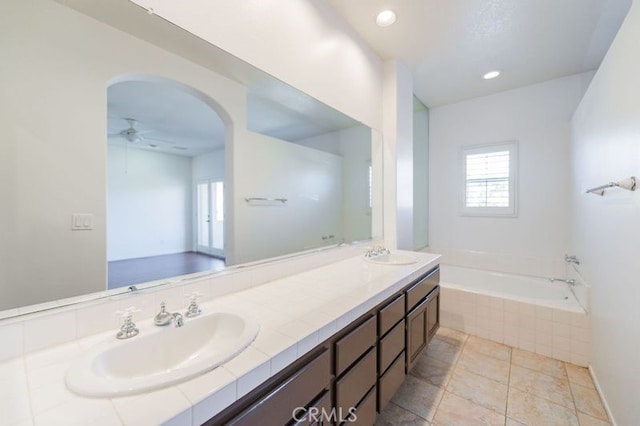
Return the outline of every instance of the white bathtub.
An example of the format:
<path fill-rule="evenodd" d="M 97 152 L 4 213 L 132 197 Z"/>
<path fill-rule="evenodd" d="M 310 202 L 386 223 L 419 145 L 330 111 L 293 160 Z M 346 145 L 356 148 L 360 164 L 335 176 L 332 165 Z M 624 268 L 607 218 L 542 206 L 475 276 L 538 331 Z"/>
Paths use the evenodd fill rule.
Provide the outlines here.
<path fill-rule="evenodd" d="M 580 313 L 585 312 L 573 294 L 568 284 L 559 281 L 551 282 L 548 278 L 543 278 L 511 274 L 469 268 L 450 265 L 441 265 L 441 283 L 442 287 L 452 288 L 522 302 Z"/>
<path fill-rule="evenodd" d="M 590 322 L 586 313 L 574 296 L 568 285 L 562 282 L 551 282 L 547 279 L 475 269 L 443 264 L 441 268 L 440 282 L 441 286 L 440 317 L 441 325 L 511 346 L 579 365 L 585 366 L 589 364 L 591 340 Z"/>

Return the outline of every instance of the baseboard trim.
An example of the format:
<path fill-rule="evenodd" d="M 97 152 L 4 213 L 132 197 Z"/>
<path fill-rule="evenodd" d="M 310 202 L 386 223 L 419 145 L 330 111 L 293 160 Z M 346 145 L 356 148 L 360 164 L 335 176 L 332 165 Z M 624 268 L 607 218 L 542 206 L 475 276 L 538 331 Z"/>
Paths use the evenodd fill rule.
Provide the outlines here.
<path fill-rule="evenodd" d="M 597 391 L 600 397 L 606 412 L 609 418 L 609 420 L 613 426 L 617 426 L 615 419 L 610 409 L 608 402 L 603 394 L 602 389 L 591 365 L 589 365 L 588 369 L 591 377 L 595 385 Z"/>

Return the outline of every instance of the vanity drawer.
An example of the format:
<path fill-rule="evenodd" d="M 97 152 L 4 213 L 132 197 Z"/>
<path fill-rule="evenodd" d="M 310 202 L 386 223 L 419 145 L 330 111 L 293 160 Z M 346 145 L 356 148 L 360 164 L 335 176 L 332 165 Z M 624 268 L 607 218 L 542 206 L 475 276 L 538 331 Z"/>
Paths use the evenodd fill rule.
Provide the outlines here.
<path fill-rule="evenodd" d="M 376 408 L 376 388 L 373 388 L 358 406 L 355 413 L 355 420 L 349 417 L 350 412 L 346 411 L 347 421 L 343 425 L 369 426 L 374 425 L 377 417 Z"/>
<path fill-rule="evenodd" d="M 340 339 L 335 344 L 336 377 L 338 376 L 371 347 L 375 345 L 376 341 L 376 316 L 372 317 Z"/>
<path fill-rule="evenodd" d="M 336 382 L 335 392 L 336 398 L 336 409 L 346 412 L 357 404 L 376 383 L 376 350 L 373 349 L 346 374 L 341 379 Z"/>
<path fill-rule="evenodd" d="M 294 416 L 295 426 L 309 426 L 330 425 L 331 421 L 330 417 L 332 408 L 331 405 L 331 392 L 327 391 L 311 404 L 311 405 L 304 413 L 301 411 Z"/>
<path fill-rule="evenodd" d="M 297 407 L 306 407 L 325 389 L 329 387 L 331 378 L 330 369 L 330 351 L 325 347 L 324 351 L 270 392 L 231 420 L 228 424 L 239 426 L 243 425 L 252 426 L 258 424 L 265 424 L 266 420 L 270 424 L 286 424 L 290 422 Z"/>
<path fill-rule="evenodd" d="M 380 377 L 378 384 L 378 411 L 381 412 L 389 402 L 402 384 L 405 379 L 405 357 L 403 352 L 392 364 L 390 368 Z"/>
<path fill-rule="evenodd" d="M 427 275 L 406 291 L 407 308 L 407 312 L 411 310 L 415 306 L 430 292 L 439 285 L 440 277 L 440 271 L 439 268 Z"/>
<path fill-rule="evenodd" d="M 401 351 L 405 350 L 405 321 L 403 320 L 395 326 L 385 337 L 380 340 L 379 345 L 379 372 L 383 373 L 389 366 Z"/>
<path fill-rule="evenodd" d="M 394 326 L 399 321 L 404 317 L 405 311 L 405 295 L 402 294 L 380 310 L 378 316 L 378 323 L 379 335 L 382 336 Z"/>

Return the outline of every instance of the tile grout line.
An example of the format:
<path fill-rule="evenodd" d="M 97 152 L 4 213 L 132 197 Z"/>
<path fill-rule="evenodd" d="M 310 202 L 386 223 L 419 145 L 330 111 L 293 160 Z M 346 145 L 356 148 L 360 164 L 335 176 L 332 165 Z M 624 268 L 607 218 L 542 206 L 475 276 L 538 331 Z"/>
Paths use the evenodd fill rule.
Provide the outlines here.
<path fill-rule="evenodd" d="M 567 382 L 573 403 L 574 411 L 578 425 L 580 425 L 580 419 L 578 415 L 578 411 L 575 399 L 575 396 L 572 389 L 570 379 L 569 373 L 567 369 L 566 364 L 567 363 L 563 362 L 563 366 L 566 374 L 567 374 Z"/>
<path fill-rule="evenodd" d="M 451 381 L 452 377 L 456 370 L 463 351 L 467 344 L 469 337 L 469 335 L 465 333 L 465 338 L 462 344 L 458 355 L 452 367 L 452 371 L 443 387 L 443 393 L 438 403 L 434 412 L 433 420 L 435 420 L 442 401 L 446 395 L 449 384 Z"/>
<path fill-rule="evenodd" d="M 547 397 L 524 390 L 514 386 L 514 389 L 531 395 L 535 397 L 546 401 L 553 404 L 570 410 L 571 408 L 564 405 Z M 519 368 L 527 370 L 531 372 L 545 376 L 555 380 L 560 380 L 560 378 L 547 374 L 541 371 L 537 370 L 521 365 L 515 364 Z M 576 412 L 579 411 L 575 405 L 575 400 L 572 393 L 570 383 L 568 379 L 568 373 L 567 375 L 567 384 L 569 388 L 572 402 L 575 409 L 576 407 Z M 565 364 L 563 361 L 563 366 Z"/>
<path fill-rule="evenodd" d="M 511 348 L 509 352 L 509 371 L 507 383 L 507 394 L 505 404 L 505 426 L 506 426 L 507 421 L 508 417 L 508 409 L 509 405 L 508 402 L 511 389 L 511 372 L 513 364 L 513 347 L 509 347 Z"/>

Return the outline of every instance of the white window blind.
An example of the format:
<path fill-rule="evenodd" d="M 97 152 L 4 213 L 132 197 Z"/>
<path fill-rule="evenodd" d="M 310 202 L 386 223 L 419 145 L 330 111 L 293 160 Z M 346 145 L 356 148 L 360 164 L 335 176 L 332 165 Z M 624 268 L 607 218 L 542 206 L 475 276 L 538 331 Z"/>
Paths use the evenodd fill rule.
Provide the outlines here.
<path fill-rule="evenodd" d="M 461 202 L 462 214 L 467 215 L 494 216 L 516 216 L 515 200 L 517 164 L 517 142 L 494 144 L 464 148 L 461 157 L 463 173 L 462 180 L 463 184 Z"/>
<path fill-rule="evenodd" d="M 467 207 L 509 207 L 509 178 L 510 166 L 509 168 L 510 155 L 509 151 L 494 152 L 478 154 L 471 154 L 466 156 L 466 180 L 465 203 Z"/>

